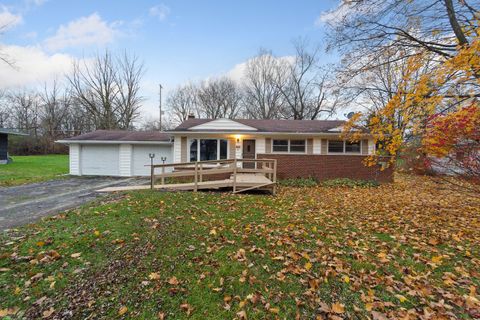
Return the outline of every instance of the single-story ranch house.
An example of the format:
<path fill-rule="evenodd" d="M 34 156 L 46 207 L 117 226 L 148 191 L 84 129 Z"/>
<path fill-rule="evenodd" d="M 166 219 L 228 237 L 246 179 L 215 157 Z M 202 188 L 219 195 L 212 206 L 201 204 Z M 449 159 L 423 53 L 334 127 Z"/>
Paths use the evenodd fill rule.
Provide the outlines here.
<path fill-rule="evenodd" d="M 341 139 L 341 132 L 344 121 L 332 120 L 308 120 L 202 119 L 190 118 L 171 131 L 161 132 L 98 131 L 59 141 L 70 146 L 70 174 L 75 175 L 144 176 L 149 175 L 150 154 L 155 154 L 154 163 L 178 163 L 208 160 L 249 158 L 250 159 L 277 159 L 278 165 L 277 171 L 279 179 L 305 177 L 311 177 L 321 180 L 346 177 L 354 179 L 375 180 L 382 182 L 392 181 L 392 169 L 380 170 L 380 166 L 365 167 L 363 163 L 364 157 L 374 153 L 375 147 L 372 137 L 366 132 L 361 140 L 354 143 Z"/>

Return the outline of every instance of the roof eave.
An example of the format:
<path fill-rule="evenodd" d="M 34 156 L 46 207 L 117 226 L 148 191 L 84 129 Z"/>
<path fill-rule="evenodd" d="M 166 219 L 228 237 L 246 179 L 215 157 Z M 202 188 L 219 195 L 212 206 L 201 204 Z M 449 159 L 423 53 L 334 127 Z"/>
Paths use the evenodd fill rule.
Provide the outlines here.
<path fill-rule="evenodd" d="M 166 140 L 160 141 L 135 141 L 129 140 L 131 141 L 115 140 L 58 140 L 54 142 L 68 145 L 69 144 L 139 144 L 152 145 L 152 144 L 156 145 L 161 144 L 170 145 L 173 143 L 171 140 L 167 141 Z"/>
<path fill-rule="evenodd" d="M 298 135 L 328 135 L 337 136 L 343 133 L 341 132 L 284 132 L 250 131 L 190 131 L 187 130 L 183 131 L 171 131 L 171 134 L 199 134 L 197 133 L 206 134 L 244 134 L 267 135 L 293 135 L 291 134 Z M 365 131 L 364 135 L 372 135 Z"/>

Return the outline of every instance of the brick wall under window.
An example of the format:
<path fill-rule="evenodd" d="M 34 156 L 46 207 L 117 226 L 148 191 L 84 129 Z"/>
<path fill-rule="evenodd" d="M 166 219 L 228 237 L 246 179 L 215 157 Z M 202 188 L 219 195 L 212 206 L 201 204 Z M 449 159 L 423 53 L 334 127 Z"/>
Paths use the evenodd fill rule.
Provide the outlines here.
<path fill-rule="evenodd" d="M 258 154 L 256 158 L 263 159 L 277 159 L 277 175 L 279 179 L 296 178 L 304 178 L 313 177 L 320 181 L 338 178 L 346 178 L 362 180 L 375 180 L 379 182 L 393 182 L 393 170 L 391 167 L 380 171 L 380 166 L 367 167 L 362 162 L 365 156 L 339 155 L 305 155 L 283 154 Z"/>

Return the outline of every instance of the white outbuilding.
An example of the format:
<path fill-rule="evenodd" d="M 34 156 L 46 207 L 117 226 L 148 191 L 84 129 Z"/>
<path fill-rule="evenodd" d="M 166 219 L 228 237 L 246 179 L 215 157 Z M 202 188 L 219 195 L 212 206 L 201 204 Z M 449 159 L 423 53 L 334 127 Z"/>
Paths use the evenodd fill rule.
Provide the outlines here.
<path fill-rule="evenodd" d="M 58 141 L 69 146 L 70 175 L 121 176 L 125 177 L 134 176 L 149 176 L 151 159 L 149 155 L 154 155 L 153 164 L 172 163 L 173 159 L 173 142 L 170 135 L 162 132 L 154 131 L 135 132 L 131 131 L 123 131 L 97 130 L 97 131 Z"/>

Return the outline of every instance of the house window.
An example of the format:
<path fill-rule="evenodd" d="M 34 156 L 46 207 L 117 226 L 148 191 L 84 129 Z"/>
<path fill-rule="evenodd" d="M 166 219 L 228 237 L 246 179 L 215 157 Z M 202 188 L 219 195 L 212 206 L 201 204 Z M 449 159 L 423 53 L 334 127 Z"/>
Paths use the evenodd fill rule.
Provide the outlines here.
<path fill-rule="evenodd" d="M 200 139 L 200 161 L 213 160 L 217 160 L 217 142 L 219 142 L 215 139 Z"/>
<path fill-rule="evenodd" d="M 198 141 L 197 139 L 193 139 L 191 140 L 190 149 L 190 162 L 197 161 L 198 157 Z"/>
<path fill-rule="evenodd" d="M 305 140 L 290 140 L 290 152 L 299 152 L 304 153 L 305 151 Z"/>
<path fill-rule="evenodd" d="M 228 141 L 224 139 L 220 139 L 220 159 L 227 159 Z"/>
<path fill-rule="evenodd" d="M 288 140 L 273 140 L 273 152 L 288 152 Z"/>
<path fill-rule="evenodd" d="M 359 141 L 355 142 L 346 141 L 345 144 L 345 153 L 360 153 L 361 147 L 360 148 L 360 143 Z"/>
<path fill-rule="evenodd" d="M 190 146 L 190 161 L 203 161 L 212 160 L 227 159 L 228 149 L 228 141 L 224 139 L 192 139 Z"/>
<path fill-rule="evenodd" d="M 306 145 L 306 141 L 304 140 L 291 140 L 285 139 L 283 140 L 273 140 L 272 147 L 272 152 L 282 152 L 301 153 L 305 153 Z"/>
<path fill-rule="evenodd" d="M 344 141 L 340 140 L 329 140 L 328 143 L 328 152 L 331 153 L 343 153 L 344 151 Z"/>
<path fill-rule="evenodd" d="M 361 151 L 361 147 L 360 142 L 354 142 L 339 140 L 329 140 L 328 143 L 328 153 L 340 153 L 359 154 Z"/>

